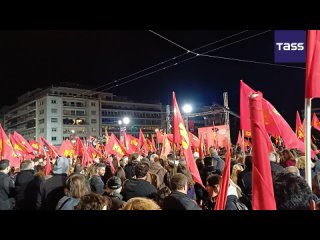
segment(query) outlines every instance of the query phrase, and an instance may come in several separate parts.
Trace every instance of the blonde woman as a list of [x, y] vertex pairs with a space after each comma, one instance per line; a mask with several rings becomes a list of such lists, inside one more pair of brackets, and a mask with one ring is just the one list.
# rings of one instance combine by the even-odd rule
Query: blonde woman
[[161, 210], [159, 205], [154, 201], [150, 199], [145, 198], [135, 197], [136, 198], [131, 198], [124, 206], [121, 210]]

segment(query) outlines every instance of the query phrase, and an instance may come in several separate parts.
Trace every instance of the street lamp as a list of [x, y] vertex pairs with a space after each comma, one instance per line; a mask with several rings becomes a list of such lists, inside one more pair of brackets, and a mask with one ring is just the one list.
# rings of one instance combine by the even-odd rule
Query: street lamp
[[123, 129], [121, 126], [122, 124], [127, 125], [130, 123], [130, 119], [129, 117], [125, 117], [121, 120], [118, 120], [119, 127], [120, 129], [120, 133], [119, 138], [121, 141], [121, 132], [126, 129], [124, 125]]
[[186, 127], [186, 130], [189, 131], [188, 120], [188, 114], [192, 112], [192, 106], [189, 104], [185, 104], [182, 109], [183, 109], [183, 111], [186, 115], [185, 114], [186, 118], [186, 125], [185, 123]]

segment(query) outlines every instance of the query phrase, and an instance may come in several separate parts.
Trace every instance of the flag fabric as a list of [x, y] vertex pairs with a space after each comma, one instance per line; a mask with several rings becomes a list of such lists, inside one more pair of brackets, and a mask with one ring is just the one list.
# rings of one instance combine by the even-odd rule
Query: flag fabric
[[72, 144], [69, 139], [63, 141], [58, 152], [59, 155], [62, 156], [66, 157], [70, 156], [72, 159], [75, 155], [75, 151]]
[[165, 134], [161, 133], [158, 129], [154, 130], [156, 131], [156, 136], [158, 145], [159, 143], [163, 143], [163, 135]]
[[240, 81], [240, 129], [246, 131], [250, 131], [251, 129], [250, 120], [249, 101], [248, 97], [253, 93], [255, 93], [256, 92], [252, 89], [241, 80]]
[[197, 148], [200, 146], [200, 139], [190, 132], [189, 133], [189, 137], [191, 144], [192, 147]]
[[15, 153], [9, 138], [8, 138], [3, 129], [0, 123], [0, 159], [5, 159], [9, 160], [10, 164], [10, 166], [12, 166], [16, 168], [19, 168], [20, 166], [20, 161]]
[[147, 142], [141, 129], [140, 127], [139, 138], [139, 146], [141, 153], [142, 154], [147, 155], [148, 153], [148, 149]]
[[34, 152], [33, 148], [31, 146], [19, 133], [15, 132], [14, 133], [13, 135], [10, 135], [10, 140], [12, 145], [15, 152], [22, 160], [25, 159], [34, 159], [35, 157], [33, 152]]
[[300, 139], [303, 143], [304, 141], [304, 137], [305, 135], [304, 130], [305, 118], [298, 128], [297, 135], [298, 139]]
[[47, 157], [44, 147], [44, 145], [41, 137], [39, 137], [38, 142], [39, 149], [38, 152], [38, 156], [44, 158], [42, 157]]
[[243, 146], [244, 147], [242, 143], [242, 140], [240, 131], [239, 130], [238, 136], [237, 143], [240, 147], [241, 148], [241, 152], [244, 152]]
[[55, 157], [60, 154], [58, 154], [58, 149], [49, 143], [45, 138], [40, 136], [41, 139], [43, 144], [46, 145], [46, 146], [48, 150], [48, 154], [46, 154], [52, 157]]
[[298, 130], [301, 124], [301, 121], [300, 116], [298, 110], [296, 113], [296, 133], [298, 137]]
[[111, 134], [109, 141], [107, 145], [105, 145], [105, 150], [109, 153], [107, 154], [112, 154], [116, 155], [119, 159], [126, 154], [126, 150], [125, 148], [116, 137], [114, 134]]
[[156, 152], [156, 148], [155, 147], [149, 139], [146, 139], [147, 144], [148, 148], [148, 152]]
[[139, 139], [129, 134], [126, 134], [126, 140], [128, 147], [126, 149], [127, 154], [139, 153], [140, 152], [139, 148], [138, 144], [139, 146]]
[[154, 149], [153, 153], [154, 152], [157, 152], [157, 148], [155, 144], [154, 137], [151, 137], [151, 143]]
[[105, 129], [105, 136], [106, 144], [108, 144], [109, 138], [109, 136], [107, 130], [107, 126]]
[[312, 125], [311, 123], [312, 127], [313, 127], [319, 131], [320, 131], [320, 122], [316, 114], [317, 113], [313, 113], [312, 121]]
[[[228, 189], [229, 187], [230, 175], [230, 171], [223, 171], [222, 179], [220, 183], [219, 190], [219, 191], [215, 205], [214, 210], [224, 210], [226, 205]], [[230, 145], [227, 145], [225, 159], [225, 169], [230, 169]]]
[[170, 153], [172, 149], [171, 148], [170, 143], [167, 137], [167, 136], [166, 132], [163, 137], [163, 142], [161, 151], [160, 156], [165, 156], [165, 157]]
[[307, 49], [306, 70], [306, 79], [305, 98], [320, 98], [320, 30], [308, 30]]
[[29, 142], [29, 143], [33, 149], [35, 151], [39, 152], [39, 146], [38, 142], [34, 139], [30, 139]]
[[270, 162], [268, 154], [268, 140], [269, 138], [265, 128], [263, 113], [262, 98], [262, 93], [259, 92], [256, 96], [251, 95], [250, 100], [250, 112], [251, 124], [253, 147], [253, 151], [252, 153], [253, 157], [252, 180], [252, 206], [253, 210], [276, 210], [276, 205], [274, 195], [272, 179], [271, 172]]
[[77, 156], [82, 156], [83, 152], [82, 153], [83, 144], [80, 138], [78, 136], [76, 139], [75, 154]]
[[188, 134], [184, 125], [184, 122], [182, 117], [176, 100], [175, 93], [173, 92], [172, 104], [173, 108], [173, 128], [174, 132], [173, 135], [173, 143], [178, 145], [182, 144], [181, 145], [186, 162], [188, 168], [194, 180], [198, 183], [204, 188], [205, 188], [203, 184], [202, 183], [199, 172], [194, 159], [191, 149], [191, 145]]
[[92, 146], [92, 144], [89, 144], [88, 149], [87, 147], [87, 151], [91, 159], [98, 158], [102, 158], [102, 153], [97, 149]]

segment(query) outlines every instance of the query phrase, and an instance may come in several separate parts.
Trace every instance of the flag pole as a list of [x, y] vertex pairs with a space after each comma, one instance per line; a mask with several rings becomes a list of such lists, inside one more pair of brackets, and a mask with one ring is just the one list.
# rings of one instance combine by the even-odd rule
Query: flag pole
[[311, 124], [310, 126], [311, 120], [311, 98], [306, 98], [305, 101], [305, 127], [305, 150], [306, 164], [305, 171], [306, 169], [305, 175], [305, 179], [310, 187], [311, 188], [312, 188], [312, 184], [311, 167]]
[[245, 158], [245, 152], [244, 139], [244, 130], [240, 130], [242, 131], [242, 146], [243, 154], [243, 158]]

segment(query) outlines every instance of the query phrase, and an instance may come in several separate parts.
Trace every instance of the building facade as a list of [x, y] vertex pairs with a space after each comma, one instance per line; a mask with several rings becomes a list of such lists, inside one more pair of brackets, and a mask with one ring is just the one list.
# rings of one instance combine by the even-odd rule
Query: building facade
[[148, 136], [155, 135], [155, 128], [161, 128], [164, 124], [164, 116], [161, 103], [139, 103], [130, 101], [125, 98], [121, 98], [116, 96], [111, 93], [98, 92], [85, 89], [78, 86], [70, 86], [70, 84], [61, 84], [58, 86], [54, 86], [44, 89], [38, 89], [27, 93], [18, 98], [18, 102], [12, 106], [7, 106], [1, 109], [1, 122], [6, 132], [16, 131], [23, 135], [27, 140], [31, 138], [38, 139], [39, 136], [43, 136], [54, 145], [60, 145], [63, 140], [68, 138], [73, 140], [77, 135], [81, 138], [92, 136], [96, 137], [103, 136], [106, 128], [109, 134], [114, 133], [119, 137], [120, 133], [120, 126], [118, 122], [125, 116], [130, 118], [130, 122], [126, 127], [128, 133], [138, 136], [140, 128]]

